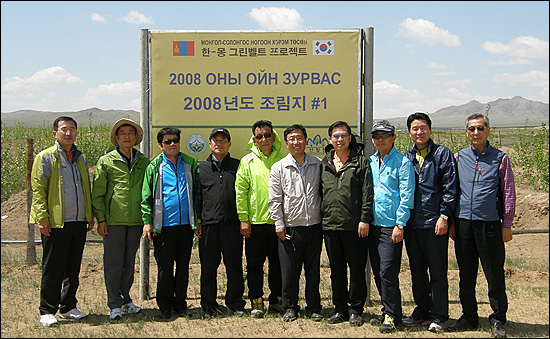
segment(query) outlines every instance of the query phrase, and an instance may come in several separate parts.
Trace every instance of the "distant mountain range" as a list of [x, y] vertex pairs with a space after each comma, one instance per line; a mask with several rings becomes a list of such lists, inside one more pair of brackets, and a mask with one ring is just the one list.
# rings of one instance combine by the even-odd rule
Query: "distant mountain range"
[[[432, 113], [428, 113], [432, 121], [432, 129], [464, 128], [465, 117], [475, 113], [486, 113], [489, 108], [488, 114], [492, 127], [508, 127], [539, 126], [543, 123], [549, 125], [549, 104], [530, 100], [517, 96], [510, 99], [500, 99], [484, 104], [474, 100], [459, 106], [452, 106], [440, 109]], [[3, 125], [12, 126], [18, 122], [30, 127], [50, 126], [56, 118], [62, 115], [72, 116], [80, 125], [89, 125], [90, 117], [93, 124], [103, 123], [111, 125], [120, 118], [129, 118], [139, 123], [140, 113], [133, 110], [102, 110], [98, 108], [92, 108], [74, 112], [59, 112], [28, 110], [23, 110], [7, 113], [1, 113], [1, 120]], [[406, 129], [406, 120], [407, 116], [387, 119], [398, 128]]]

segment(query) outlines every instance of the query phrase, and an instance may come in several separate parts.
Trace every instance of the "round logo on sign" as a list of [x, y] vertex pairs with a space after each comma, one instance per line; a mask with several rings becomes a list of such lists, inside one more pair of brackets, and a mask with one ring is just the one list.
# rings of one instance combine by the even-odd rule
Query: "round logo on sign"
[[207, 147], [207, 142], [205, 138], [201, 135], [199, 134], [192, 134], [187, 140], [186, 145], [189, 152], [194, 155], [199, 155], [205, 152], [205, 151]]

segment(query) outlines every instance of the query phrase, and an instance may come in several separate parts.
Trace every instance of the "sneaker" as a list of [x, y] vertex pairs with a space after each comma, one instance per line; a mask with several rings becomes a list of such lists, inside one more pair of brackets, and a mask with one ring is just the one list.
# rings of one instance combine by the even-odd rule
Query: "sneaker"
[[252, 300], [252, 304], [251, 317], [256, 318], [262, 318], [264, 317], [265, 309], [263, 299], [261, 296], [260, 298], [254, 299]]
[[430, 324], [428, 328], [429, 331], [437, 333], [445, 331], [444, 330], [444, 322], [438, 319], [434, 319]]
[[420, 318], [416, 318], [412, 316], [409, 316], [409, 317], [402, 319], [402, 324], [407, 326], [422, 325], [429, 325], [431, 322], [431, 320], [424, 319]]
[[321, 314], [316, 312], [312, 312], [310, 317], [312, 321], [319, 322], [323, 320], [324, 318], [325, 317]]
[[383, 333], [387, 333], [394, 332], [397, 330], [394, 322], [394, 318], [388, 314], [385, 314], [384, 316], [384, 320], [382, 324], [379, 329], [380, 332]]
[[88, 316], [84, 313], [80, 311], [76, 308], [74, 308], [69, 311], [69, 312], [64, 313], [60, 313], [60, 316], [61, 318], [70, 319], [68, 318], [72, 319], [79, 320]]
[[43, 326], [47, 327], [58, 324], [58, 322], [54, 315], [52, 314], [45, 314], [40, 316], [40, 322]]
[[506, 338], [506, 332], [504, 328], [504, 325], [499, 321], [495, 321], [492, 326], [492, 333], [491, 333], [493, 338]]
[[282, 319], [283, 319], [284, 322], [288, 322], [296, 320], [296, 312], [292, 309], [287, 309]]
[[139, 313], [142, 309], [142, 308], [130, 302], [130, 303], [122, 305], [122, 310], [129, 314], [134, 314]]
[[473, 330], [477, 328], [478, 326], [478, 322], [474, 323], [469, 321], [463, 316], [461, 316], [457, 321], [456, 323], [446, 328], [447, 331], [452, 332], [460, 331]]
[[235, 316], [240, 317], [244, 317], [246, 315], [246, 311], [243, 309], [236, 309], [238, 310], [233, 310], [231, 311]]
[[378, 326], [382, 324], [384, 319], [384, 315], [382, 314], [383, 315], [375, 316], [375, 317], [370, 319], [369, 323], [374, 326]]
[[110, 311], [109, 320], [121, 319], [122, 317], [122, 313], [121, 308], [115, 308]]

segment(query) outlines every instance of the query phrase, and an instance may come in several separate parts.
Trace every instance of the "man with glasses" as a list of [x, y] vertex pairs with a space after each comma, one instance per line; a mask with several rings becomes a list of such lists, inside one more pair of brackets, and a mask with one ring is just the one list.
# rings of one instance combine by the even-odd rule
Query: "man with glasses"
[[281, 271], [278, 253], [278, 239], [273, 221], [270, 216], [268, 203], [269, 193], [268, 181], [271, 167], [285, 156], [280, 151], [282, 144], [278, 134], [273, 130], [272, 123], [266, 120], [258, 120], [252, 126], [253, 135], [249, 141], [248, 146], [251, 152], [242, 158], [237, 173], [235, 182], [237, 211], [240, 222], [241, 233], [245, 238], [245, 253], [247, 264], [248, 297], [251, 301], [252, 307], [251, 316], [255, 318], [262, 318], [265, 312], [263, 299], [264, 265], [266, 258], [268, 259], [268, 283], [270, 291], [268, 311], [283, 313], [281, 302]]
[[[170, 319], [172, 308], [180, 316], [192, 317], [192, 313], [187, 306], [187, 292], [189, 276], [189, 267], [194, 235], [200, 224], [195, 203], [196, 195], [195, 185], [198, 161], [180, 152], [180, 130], [173, 127], [168, 127], [160, 130], [157, 135], [157, 141], [162, 152], [147, 166], [143, 182], [141, 207], [143, 216], [143, 236], [148, 241], [153, 241], [155, 258], [158, 266], [158, 277], [156, 293], [156, 299], [160, 312], [159, 319]], [[174, 262], [176, 267], [174, 273]]]
[[418, 112], [410, 115], [407, 119], [408, 132], [413, 142], [412, 147], [404, 155], [414, 164], [416, 186], [415, 191], [414, 207], [405, 229], [405, 244], [409, 260], [413, 297], [416, 307], [410, 316], [402, 320], [403, 325], [410, 326], [420, 324], [425, 325], [429, 324], [428, 330], [434, 332], [444, 332], [444, 323], [449, 319], [449, 307], [447, 270], [448, 266], [448, 218], [452, 218], [456, 202], [457, 182], [456, 165], [451, 150], [444, 146], [435, 144], [431, 138], [431, 120], [427, 114]]
[[381, 299], [382, 307], [382, 317], [371, 319], [371, 324], [376, 325], [380, 323], [379, 331], [383, 333], [393, 332], [397, 330], [396, 326], [401, 322], [402, 315], [401, 296], [399, 284], [399, 275], [403, 244], [404, 228], [407, 224], [414, 201], [415, 181], [414, 170], [412, 162], [397, 151], [394, 144], [396, 139], [395, 128], [386, 120], [382, 120], [374, 125], [371, 132], [372, 140], [377, 152], [370, 157], [374, 184], [375, 200], [374, 204], [375, 214], [369, 237], [369, 251], [374, 280]]
[[211, 153], [205, 161], [200, 162], [197, 181], [200, 185], [200, 201], [198, 205], [201, 222], [201, 228], [199, 232], [199, 253], [201, 265], [200, 290], [201, 296], [201, 305], [206, 319], [218, 315], [221, 311], [216, 300], [218, 294], [217, 273], [221, 261], [222, 255], [227, 278], [227, 289], [225, 295], [225, 304], [238, 318], [245, 315], [244, 309], [246, 302], [243, 298], [244, 288], [244, 282], [242, 264], [243, 238], [240, 232], [240, 224], [235, 203], [235, 177], [240, 161], [230, 156], [231, 136], [227, 128], [215, 128], [210, 132], [209, 143]]
[[[326, 148], [326, 154], [321, 163], [322, 223], [326, 250], [329, 259], [331, 275], [332, 300], [335, 307], [335, 312], [327, 321], [332, 324], [348, 321], [353, 326], [361, 326], [363, 322], [362, 315], [367, 296], [366, 275], [366, 269], [368, 245], [369, 225], [373, 220], [373, 180], [368, 158], [363, 155], [363, 144], [358, 142], [347, 123], [343, 121], [336, 121], [328, 129], [330, 143]], [[349, 291], [348, 288], [348, 266], [349, 270]]]
[[316, 157], [305, 153], [307, 142], [307, 131], [302, 125], [296, 124], [287, 128], [284, 132], [284, 139], [289, 152], [287, 156], [272, 166], [269, 181], [269, 208], [271, 216], [275, 223], [276, 233], [279, 238], [278, 247], [282, 278], [282, 306], [286, 310], [282, 320], [287, 322], [295, 320], [300, 309], [298, 302], [299, 298], [299, 285], [302, 266], [304, 267], [306, 284], [305, 288], [306, 312], [313, 321], [321, 321], [324, 317], [320, 314], [321, 306], [321, 301], [319, 289], [320, 277], [320, 258], [322, 247], [321, 207], [320, 186], [320, 159]]
[[488, 117], [482, 114], [472, 114], [466, 120], [466, 133], [472, 145], [454, 154], [457, 162], [459, 185], [459, 197], [455, 215], [455, 222], [449, 229], [450, 236], [455, 242], [455, 252], [459, 269], [459, 295], [462, 308], [462, 314], [455, 324], [447, 328], [448, 331], [463, 331], [477, 328], [479, 320], [477, 302], [475, 293], [478, 267], [480, 260], [487, 282], [490, 305], [493, 311], [488, 318], [491, 325], [493, 337], [498, 338], [507, 336], [504, 327], [508, 305], [505, 284], [504, 268], [505, 256], [505, 243], [512, 240], [512, 223], [515, 213], [516, 192], [513, 173], [508, 155], [490, 145], [488, 139], [490, 128]]

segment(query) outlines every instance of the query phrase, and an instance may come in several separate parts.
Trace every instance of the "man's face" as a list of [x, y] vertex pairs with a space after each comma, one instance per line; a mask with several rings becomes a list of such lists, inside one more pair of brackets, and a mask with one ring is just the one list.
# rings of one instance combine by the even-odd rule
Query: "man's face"
[[226, 156], [228, 154], [230, 146], [231, 146], [231, 142], [229, 142], [227, 136], [223, 133], [219, 132], [221, 133], [216, 133], [211, 139], [209, 143], [210, 149], [212, 154], [222, 158]]
[[306, 139], [303, 133], [300, 129], [296, 129], [288, 134], [285, 142], [287, 147], [289, 151], [293, 157], [301, 157], [305, 153], [305, 149], [307, 144]]
[[351, 141], [351, 136], [348, 132], [347, 128], [343, 126], [337, 126], [332, 130], [332, 134], [330, 138], [330, 141], [332, 145], [336, 151], [345, 151], [349, 149], [349, 145]]
[[396, 135], [392, 135], [390, 132], [382, 131], [377, 131], [372, 134], [372, 141], [375, 147], [380, 153], [387, 154], [390, 152], [396, 139]]
[[166, 134], [163, 138], [161, 145], [160, 143], [159, 145], [161, 149], [167, 157], [175, 156], [179, 153], [180, 149], [180, 141], [177, 135]]
[[63, 149], [69, 150], [75, 142], [78, 133], [76, 127], [73, 121], [64, 121], [62, 120], [58, 122], [58, 127], [57, 131], [53, 131], [53, 135], [57, 140]]
[[272, 146], [275, 140], [275, 135], [271, 130], [269, 126], [264, 126], [262, 127], [257, 127], [254, 132], [254, 141], [255, 145], [259, 147], [263, 154], [271, 154]]
[[136, 137], [136, 133], [134, 127], [130, 126], [123, 126], [118, 129], [116, 137], [119, 147], [129, 149], [127, 148], [131, 148], [135, 145]]
[[416, 145], [418, 149], [424, 149], [427, 145], [429, 141], [431, 134], [431, 130], [428, 125], [428, 123], [424, 120], [418, 119], [412, 121], [410, 127], [409, 133], [411, 138]]
[[468, 121], [468, 126], [466, 129], [466, 134], [471, 142], [472, 146], [475, 148], [482, 148], [486, 145], [490, 130], [489, 126], [486, 126], [483, 118], [475, 118], [477, 119], [472, 119]]

